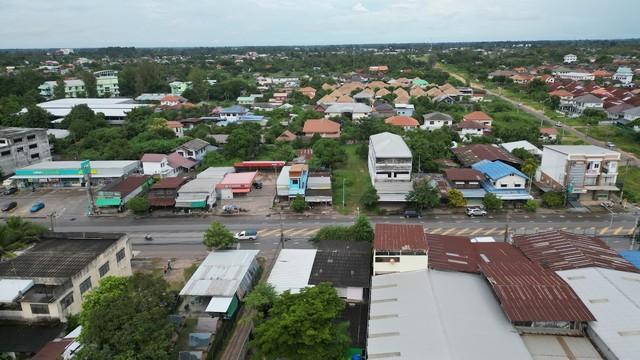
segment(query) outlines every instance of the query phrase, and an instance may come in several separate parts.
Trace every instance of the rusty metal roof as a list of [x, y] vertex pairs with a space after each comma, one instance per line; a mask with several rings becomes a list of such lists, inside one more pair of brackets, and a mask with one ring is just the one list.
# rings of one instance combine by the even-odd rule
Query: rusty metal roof
[[374, 249], [379, 251], [380, 250], [427, 250], [428, 247], [423, 227], [417, 224], [376, 224], [375, 230]]
[[480, 273], [479, 265], [485, 263], [495, 263], [530, 262], [518, 249], [507, 243], [501, 242], [477, 243], [472, 243], [467, 237], [430, 234], [426, 234], [427, 241], [429, 248], [429, 267], [433, 269], [444, 270]]
[[572, 289], [557, 274], [534, 263], [528, 261], [524, 262], [502, 263], [480, 263], [480, 269], [492, 287], [506, 315], [511, 322], [532, 321], [572, 321], [576, 322], [595, 321], [594, 317]]
[[519, 248], [528, 258], [544, 267], [555, 271], [591, 267], [598, 267], [631, 272], [640, 272], [634, 266], [607, 245], [600, 238], [575, 234], [563, 231], [549, 231], [530, 235], [517, 235], [513, 237], [515, 246]]
[[499, 160], [513, 166], [518, 166], [523, 163], [521, 160], [502, 148], [489, 144], [470, 144], [472, 145], [463, 146], [451, 149], [454, 154], [463, 165], [469, 167], [474, 164], [483, 160], [488, 160], [490, 161]]

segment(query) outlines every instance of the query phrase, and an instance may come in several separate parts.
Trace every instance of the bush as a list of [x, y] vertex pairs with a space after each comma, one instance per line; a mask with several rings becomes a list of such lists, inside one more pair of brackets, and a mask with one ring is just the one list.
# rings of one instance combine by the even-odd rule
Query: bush
[[501, 208], [502, 208], [502, 200], [498, 198], [495, 194], [491, 193], [487, 193], [484, 197], [483, 199], [483, 203], [484, 207], [488, 210], [497, 210]]
[[536, 201], [532, 200], [528, 200], [525, 205], [525, 210], [528, 212], [536, 212], [537, 208], [538, 208], [538, 204]]
[[548, 192], [542, 195], [542, 200], [544, 205], [549, 208], [560, 208], [564, 206], [564, 194], [561, 192]]
[[447, 199], [449, 207], [463, 207], [467, 205], [467, 202], [463, 195], [459, 190], [455, 189], [451, 189], [448, 193]]
[[368, 210], [371, 210], [377, 207], [379, 199], [379, 197], [375, 188], [370, 184], [368, 184], [368, 186], [364, 193], [362, 195], [360, 199], [361, 204]]
[[148, 212], [150, 207], [149, 203], [146, 197], [141, 196], [137, 196], [127, 202], [126, 207], [129, 210], [136, 214], [144, 214]]
[[307, 205], [304, 199], [305, 198], [300, 195], [298, 195], [292, 200], [291, 205], [291, 209], [296, 212], [298, 213], [302, 213], [306, 210], [307, 206]]
[[349, 227], [345, 226], [329, 225], [331, 226], [326, 226], [321, 228], [311, 240], [315, 242], [325, 240], [334, 240], [351, 241], [351, 232]]
[[326, 240], [357, 241], [372, 242], [374, 237], [374, 231], [367, 217], [363, 215], [359, 215], [355, 220], [354, 224], [351, 226], [341, 226], [333, 225], [322, 227], [315, 236], [311, 238], [311, 241], [316, 242]]

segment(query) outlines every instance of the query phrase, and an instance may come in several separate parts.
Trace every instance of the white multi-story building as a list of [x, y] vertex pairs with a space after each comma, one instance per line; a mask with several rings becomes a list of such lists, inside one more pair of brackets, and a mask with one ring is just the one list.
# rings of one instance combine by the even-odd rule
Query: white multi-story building
[[0, 165], [3, 175], [13, 174], [16, 169], [45, 161], [51, 161], [51, 150], [46, 129], [30, 128], [4, 127], [0, 129]]
[[120, 94], [119, 90], [118, 77], [118, 71], [114, 70], [103, 70], [94, 73], [96, 80], [96, 85], [97, 95], [100, 97], [118, 97]]
[[564, 56], [564, 63], [570, 64], [571, 63], [577, 62], [577, 56], [574, 54], [568, 54]]
[[422, 129], [431, 131], [442, 128], [442, 127], [447, 126], [451, 127], [453, 124], [453, 119], [450, 115], [438, 112], [426, 114], [423, 117], [423, 123], [421, 126]]
[[567, 79], [575, 81], [586, 81], [591, 80], [591, 81], [595, 80], [595, 75], [589, 72], [580, 70], [575, 70], [563, 68], [559, 68], [554, 70], [552, 74], [557, 77], [563, 79]]
[[615, 186], [618, 173], [618, 164], [621, 158], [621, 153], [592, 145], [549, 145], [543, 147], [543, 154], [539, 174], [539, 181], [548, 186], [558, 191], [566, 191], [570, 200], [599, 200], [608, 199], [611, 192], [620, 190]]
[[[70, 79], [64, 80], [65, 90], [65, 97], [69, 98], [86, 97], [85, 86], [84, 81], [77, 79]], [[55, 94], [55, 89], [57, 85], [57, 81], [47, 81], [38, 87], [39, 92], [41, 96], [47, 99], [53, 98]]]
[[633, 81], [633, 77], [634, 75], [632, 70], [628, 67], [619, 67], [616, 72], [613, 76], [612, 78], [615, 80], [620, 81], [621, 83], [626, 85], [631, 83]]
[[380, 181], [410, 181], [412, 168], [412, 155], [410, 150], [400, 135], [385, 132], [370, 136], [368, 158], [369, 175], [373, 184]]
[[0, 301], [3, 305], [0, 309], [0, 319], [7, 320], [35, 322], [42, 321], [66, 321], [69, 316], [80, 312], [84, 297], [92, 289], [98, 286], [104, 276], [128, 276], [132, 274], [130, 261], [132, 257], [131, 243], [125, 234], [69, 233], [50, 233], [43, 236], [35, 246], [12, 259], [0, 263]]

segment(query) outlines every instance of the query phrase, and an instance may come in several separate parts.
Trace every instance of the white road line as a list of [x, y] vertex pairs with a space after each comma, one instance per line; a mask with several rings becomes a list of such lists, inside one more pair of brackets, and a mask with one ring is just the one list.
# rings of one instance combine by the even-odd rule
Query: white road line
[[493, 232], [497, 231], [497, 227], [496, 229], [495, 227], [490, 229], [484, 234], [489, 235], [493, 233]]
[[470, 228], [465, 228], [457, 232], [457, 235], [461, 235], [468, 231], [469, 229]]
[[274, 234], [279, 231], [276, 229], [272, 229], [268, 230], [260, 230], [258, 233], [259, 236], [269, 236]]
[[609, 229], [609, 227], [605, 227], [603, 228], [599, 231], [599, 235], [602, 235], [606, 233]]
[[303, 228], [301, 229], [295, 230], [295, 229], [290, 231], [287, 235], [290, 236], [296, 236], [308, 230], [309, 229]]
[[628, 236], [633, 235], [635, 229], [633, 228], [631, 228], [627, 233]]
[[443, 229], [442, 228], [439, 228], [429, 231], [429, 233], [433, 233], [434, 234], [439, 232]]
[[614, 235], [618, 235], [623, 229], [623, 227], [621, 226], [614, 231]]
[[472, 236], [475, 235], [481, 231], [485, 230], [483, 229], [485, 228], [479, 228], [475, 230], [470, 234], [468, 235]]
[[450, 233], [451, 232], [457, 228], [450, 228], [448, 229], [441, 234], [442, 235], [446, 235]]

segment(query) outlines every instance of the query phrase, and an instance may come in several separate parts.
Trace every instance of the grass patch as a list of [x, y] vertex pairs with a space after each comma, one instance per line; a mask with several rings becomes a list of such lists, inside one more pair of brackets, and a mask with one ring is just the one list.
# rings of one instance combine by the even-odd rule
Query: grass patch
[[631, 202], [635, 203], [640, 202], [640, 168], [632, 166], [620, 166], [619, 168], [617, 181], [620, 188], [623, 184], [624, 198]]
[[622, 150], [636, 155], [640, 155], [640, 147], [635, 135], [632, 130], [625, 129], [615, 125], [603, 125], [599, 126], [594, 126], [575, 128], [591, 137], [604, 142], [612, 142]]
[[[366, 161], [358, 157], [356, 150], [358, 145], [345, 145], [345, 150], [348, 158], [338, 168], [333, 170], [333, 203], [335, 207], [340, 213], [345, 214], [353, 213], [356, 207], [360, 206], [360, 198], [370, 182], [370, 178], [368, 173], [368, 169]], [[344, 194], [344, 202], [345, 206], [342, 206], [343, 202], [343, 192]]]

